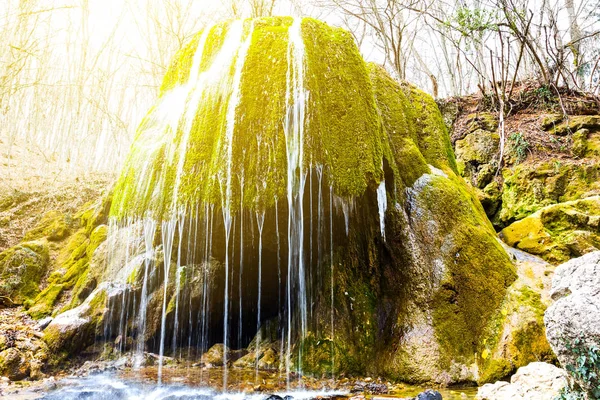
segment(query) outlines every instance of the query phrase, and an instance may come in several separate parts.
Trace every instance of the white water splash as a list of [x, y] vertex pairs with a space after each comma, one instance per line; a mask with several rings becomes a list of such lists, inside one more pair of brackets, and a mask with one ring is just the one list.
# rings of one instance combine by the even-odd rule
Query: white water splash
[[380, 229], [381, 235], [385, 242], [385, 215], [387, 208], [387, 196], [385, 184], [385, 181], [382, 181], [379, 185], [377, 191], [377, 197], [379, 216], [380, 225]]

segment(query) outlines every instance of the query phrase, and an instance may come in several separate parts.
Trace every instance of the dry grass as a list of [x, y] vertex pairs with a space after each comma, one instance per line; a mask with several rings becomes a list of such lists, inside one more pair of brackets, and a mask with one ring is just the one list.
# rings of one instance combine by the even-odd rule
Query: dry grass
[[103, 192], [110, 188], [115, 178], [115, 173], [83, 173], [68, 165], [61, 165], [45, 158], [36, 151], [14, 144], [10, 147], [0, 139], [0, 252], [18, 243], [27, 231], [34, 227], [43, 215], [50, 210], [57, 210], [67, 214], [72, 214], [85, 203], [100, 198]]

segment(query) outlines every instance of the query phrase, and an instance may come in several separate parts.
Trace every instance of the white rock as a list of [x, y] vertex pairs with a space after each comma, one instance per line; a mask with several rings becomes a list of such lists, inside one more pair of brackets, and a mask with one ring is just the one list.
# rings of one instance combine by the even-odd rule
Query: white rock
[[567, 375], [566, 371], [547, 363], [539, 362], [533, 362], [526, 366], [518, 369], [516, 373], [511, 379], [511, 383], [499, 381], [493, 384], [486, 384], [479, 388], [476, 399], [481, 400], [523, 400], [527, 399], [546, 400], [553, 400], [557, 396], [561, 389], [567, 385]]
[[583, 345], [600, 344], [600, 250], [572, 260], [557, 267], [553, 278], [551, 296], [555, 302], [546, 310], [544, 320], [546, 327], [546, 334], [549, 342], [563, 367], [575, 363], [576, 356], [567, 349], [567, 344], [574, 345], [578, 339], [583, 339]]

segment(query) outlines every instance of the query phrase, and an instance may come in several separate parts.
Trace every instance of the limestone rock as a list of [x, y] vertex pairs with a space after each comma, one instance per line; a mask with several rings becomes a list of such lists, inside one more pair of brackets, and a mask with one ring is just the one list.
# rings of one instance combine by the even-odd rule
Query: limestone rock
[[548, 206], [525, 218], [510, 225], [501, 231], [500, 236], [507, 244], [532, 254], [537, 255], [552, 263], [557, 264], [593, 251], [600, 249], [600, 196], [593, 196], [585, 199], [561, 203]]
[[45, 238], [50, 241], [59, 241], [67, 237], [70, 232], [69, 224], [70, 222], [68, 216], [58, 211], [50, 211], [45, 214], [37, 225], [31, 230], [27, 232], [24, 238], [27, 241]]
[[577, 355], [568, 347], [578, 347], [584, 355], [586, 347], [600, 343], [600, 250], [572, 260], [557, 267], [553, 279], [551, 295], [554, 302], [547, 310], [545, 314], [545, 321], [548, 339], [563, 366], [576, 365]]
[[526, 366], [520, 368], [511, 378], [511, 383], [501, 381], [491, 384], [486, 384], [479, 388], [476, 398], [478, 400], [528, 400], [532, 399], [539, 400], [554, 400], [559, 393], [567, 384], [567, 375], [566, 371], [547, 363], [539, 362], [533, 362]]
[[[210, 295], [210, 337], [223, 329], [225, 258], [228, 242], [222, 240], [220, 222], [204, 224], [221, 205], [229, 203], [235, 227], [258, 209], [265, 211], [263, 239], [244, 233], [243, 281], [258, 274], [257, 254], [261, 254], [261, 319], [283, 316], [284, 304], [279, 297], [278, 258], [295, 257], [292, 242], [278, 250], [277, 235], [282, 233], [277, 199], [285, 199], [293, 165], [284, 142], [286, 127], [280, 123], [289, 116], [289, 90], [299, 84], [310, 96], [294, 96], [294, 109], [309, 111], [289, 121], [296, 127], [303, 126], [301, 140], [306, 144], [299, 165], [308, 180], [302, 196], [314, 199], [315, 211], [296, 221], [316, 226], [330, 220], [330, 242], [319, 234], [305, 271], [311, 290], [291, 290], [293, 331], [286, 331], [294, 352], [292, 362], [308, 374], [371, 374], [447, 384], [475, 379], [480, 348], [490, 322], [498, 318], [507, 290], [517, 276], [474, 192], [461, 180], [447, 130], [435, 100], [412, 85], [394, 80], [380, 66], [365, 63], [349, 33], [309, 18], [273, 17], [219, 24], [196, 35], [179, 54], [166, 74], [157, 104], [144, 120], [115, 189], [110, 214], [122, 226], [140, 227], [149, 216], [163, 228], [153, 246], [168, 236], [174, 209], [196, 210], [196, 223], [189, 212], [182, 216], [178, 244], [188, 259], [215, 258], [221, 267]], [[183, 272], [170, 263], [174, 280], [158, 267], [149, 276], [149, 287], [162, 287], [166, 297], [150, 292], [148, 310], [161, 310], [160, 305], [167, 303], [167, 327], [181, 297], [171, 286]], [[473, 160], [488, 161], [498, 138], [494, 136], [495, 118], [491, 115], [474, 120], [484, 139], [473, 152]], [[256, 315], [258, 304], [254, 290], [230, 291], [227, 287], [234, 322], [239, 315]], [[196, 75], [191, 75], [191, 59], [199, 60], [198, 69], [218, 68], [207, 76], [228, 84], [194, 86]], [[204, 100], [182, 104], [180, 116], [171, 113], [171, 95], [191, 90]], [[122, 272], [107, 268], [107, 277], [119, 276], [138, 287], [140, 274], [118, 262]], [[181, 333], [199, 325], [180, 316], [201, 314], [179, 309]], [[185, 124], [185, 134], [169, 125], [185, 116], [195, 123]], [[148, 312], [146, 332], [155, 332], [158, 318]], [[205, 255], [199, 238], [215, 237]], [[207, 354], [204, 360], [220, 363], [222, 352], [210, 360]], [[330, 279], [325, 279], [330, 267], [339, 265]], [[243, 65], [238, 74], [230, 74], [235, 65]], [[232, 95], [232, 87], [239, 87], [239, 97]], [[309, 230], [300, 229], [308, 243]], [[223, 191], [225, 176], [231, 188]], [[335, 314], [331, 323], [331, 297]], [[289, 279], [304, 279], [293, 273]], [[201, 46], [210, 43], [210, 52]], [[491, 168], [482, 177], [489, 179]]]
[[563, 136], [581, 129], [593, 129], [595, 130], [600, 129], [600, 116], [596, 115], [572, 115], [559, 121], [555, 120], [551, 122], [549, 121], [543, 124], [543, 128], [556, 135]]
[[74, 354], [90, 345], [94, 343], [96, 337], [102, 333], [105, 312], [108, 303], [123, 294], [123, 289], [106, 282], [98, 286], [81, 305], [56, 316], [49, 324], [44, 331], [43, 339], [47, 344], [50, 350], [55, 356], [55, 361], [59, 361], [69, 355]]
[[469, 134], [464, 139], [456, 141], [456, 149], [455, 149], [457, 158], [466, 163], [485, 164], [491, 162], [493, 158], [499, 150], [499, 134], [484, 130], [478, 130]]

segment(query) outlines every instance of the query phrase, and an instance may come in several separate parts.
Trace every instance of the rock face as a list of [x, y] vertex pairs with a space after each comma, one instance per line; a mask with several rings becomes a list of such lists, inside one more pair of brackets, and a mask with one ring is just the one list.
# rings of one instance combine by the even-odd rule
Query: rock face
[[[265, 18], [221, 24], [198, 34], [178, 56], [166, 76], [159, 101], [145, 119], [116, 188], [110, 214], [119, 222], [134, 221], [149, 230], [154, 223], [162, 228], [162, 236], [150, 244], [155, 248], [162, 246], [165, 256], [164, 270], [172, 274], [184, 264], [195, 277], [211, 257], [222, 267], [210, 278], [219, 284], [243, 281], [224, 299], [222, 289], [209, 291], [210, 318], [191, 325], [207, 324], [207, 347], [223, 339], [223, 304], [229, 304], [229, 348], [236, 338], [244, 347], [256, 332], [256, 310], [260, 308], [260, 325], [269, 318], [282, 318], [277, 340], [292, 340], [290, 360], [306, 373], [322, 374], [331, 372], [378, 373], [405, 380], [445, 383], [478, 379], [478, 365], [484, 341], [498, 333], [489, 327], [500, 314], [506, 291], [517, 275], [476, 197], [459, 177], [447, 130], [434, 100], [412, 86], [392, 80], [382, 68], [364, 63], [349, 33], [311, 19]], [[190, 331], [182, 304], [187, 295], [165, 298], [149, 294], [149, 301], [155, 311], [163, 303], [185, 337]], [[260, 364], [271, 369], [280, 348], [261, 349]], [[154, 266], [148, 272], [157, 288], [166, 275]], [[286, 310], [286, 290], [291, 290], [292, 316]], [[473, 156], [489, 159], [487, 144]], [[177, 275], [169, 275], [167, 290], [178, 281]], [[205, 250], [207, 242], [212, 244], [209, 256]], [[181, 100], [180, 109], [170, 106]], [[197, 308], [202, 296], [191, 305]]]
[[[559, 266], [554, 273], [551, 296], [554, 302], [547, 310], [545, 314], [545, 321], [548, 339], [562, 365], [566, 367], [577, 365], [577, 358], [579, 354], [585, 355], [589, 346], [597, 346], [600, 341], [600, 252], [597, 251], [572, 260]], [[587, 388], [586, 382], [578, 382], [582, 387]]]
[[6, 376], [12, 380], [20, 380], [28, 376], [30, 371], [30, 365], [21, 352], [15, 348], [10, 348], [1, 352], [0, 353], [0, 375]]
[[486, 384], [479, 388], [476, 398], [478, 400], [527, 400], [531, 399], [542, 400], [554, 400], [562, 389], [567, 386], [567, 378], [568, 374], [563, 370], [547, 363], [535, 362], [519, 369], [516, 374], [511, 377], [510, 383], [501, 381], [491, 384]]
[[14, 308], [12, 309], [0, 310], [0, 376], [4, 376], [11, 380], [17, 380], [28, 379], [35, 380], [45, 377], [44, 372], [49, 353], [48, 349], [44, 342], [39, 338], [40, 334], [39, 330], [33, 327], [33, 322], [23, 315], [20, 310]]

